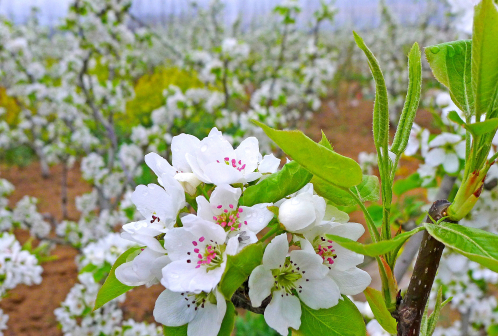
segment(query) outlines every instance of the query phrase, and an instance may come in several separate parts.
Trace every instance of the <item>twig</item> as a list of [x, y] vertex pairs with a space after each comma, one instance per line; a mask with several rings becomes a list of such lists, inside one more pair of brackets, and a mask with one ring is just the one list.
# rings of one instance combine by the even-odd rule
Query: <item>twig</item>
[[[410, 238], [411, 239], [407, 242], [401, 255], [396, 263], [394, 270], [394, 274], [397, 281], [399, 283], [408, 269], [412, 262], [417, 252], [423, 237], [423, 232], [419, 232]], [[438, 192], [435, 199], [447, 199], [453, 187], [457, 177], [445, 175], [443, 179]]]
[[271, 300], [271, 295], [266, 298], [262, 303], [260, 307], [253, 307], [250, 300], [248, 293], [249, 288], [248, 287], [248, 280], [234, 293], [231, 300], [236, 308], [242, 308], [257, 314], [263, 314], [267, 306]]
[[[438, 268], [439, 264], [445, 245], [433, 238], [425, 230], [413, 272], [408, 289], [397, 310], [393, 313], [393, 317], [398, 321], [398, 336], [418, 336], [420, 332], [420, 328], [421, 322], [425, 308]], [[446, 200], [437, 200], [431, 207], [426, 222], [437, 221], [446, 216], [447, 209], [451, 203]]]

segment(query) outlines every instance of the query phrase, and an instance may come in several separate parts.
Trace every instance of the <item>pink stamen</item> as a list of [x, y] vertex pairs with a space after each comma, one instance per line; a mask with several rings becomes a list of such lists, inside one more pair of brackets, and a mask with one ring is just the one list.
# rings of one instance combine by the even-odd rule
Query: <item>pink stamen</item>
[[226, 157], [225, 156], [224, 161], [229, 161], [229, 159], [230, 158]]
[[213, 220], [217, 221], [218, 218], [215, 216], [213, 216]]
[[228, 213], [228, 210], [226, 209], [223, 210], [225, 211], [223, 212]]
[[222, 208], [222, 205], [218, 205], [217, 207], [218, 209]]
[[194, 253], [199, 253], [200, 251], [197, 247], [195, 250], [194, 248]]
[[233, 204], [230, 204], [229, 206], [232, 210], [234, 206], [233, 205]]
[[199, 240], [199, 242], [202, 242], [206, 239], [204, 237], [200, 237]]
[[199, 252], [198, 257], [200, 259], [202, 259], [203, 258], [201, 254]]
[[191, 243], [195, 246], [196, 246], [199, 244], [195, 241], [194, 241]]
[[242, 208], [238, 208], [238, 212], [241, 213], [243, 212], [243, 209]]

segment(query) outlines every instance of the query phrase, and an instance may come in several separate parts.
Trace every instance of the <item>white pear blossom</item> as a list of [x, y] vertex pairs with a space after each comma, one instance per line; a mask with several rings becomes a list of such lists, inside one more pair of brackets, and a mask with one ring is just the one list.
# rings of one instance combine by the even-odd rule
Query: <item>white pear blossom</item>
[[215, 288], [220, 281], [226, 266], [227, 254], [235, 254], [238, 244], [238, 237], [233, 237], [225, 244], [227, 238], [227, 234], [224, 229], [220, 226], [195, 215], [190, 214], [182, 217], [183, 227], [171, 229], [165, 236], [164, 245], [172, 262], [162, 269], [163, 276], [161, 282], [167, 289], [176, 292], [191, 292], [198, 293], [201, 291], [209, 292]]
[[254, 307], [259, 307], [268, 296], [272, 294], [272, 298], [265, 310], [264, 317], [268, 325], [283, 335], [287, 335], [289, 327], [299, 330], [301, 320], [301, 300], [312, 309], [320, 309], [329, 308], [337, 304], [340, 298], [340, 290], [334, 281], [327, 276], [328, 268], [322, 264], [322, 258], [313, 252], [302, 250], [292, 250], [288, 256], [289, 245], [286, 234], [281, 234], [273, 239], [271, 243], [266, 247], [262, 265], [255, 268], [249, 278], [249, 296]]
[[160, 176], [165, 189], [160, 186], [153, 184], [149, 184], [148, 186], [140, 185], [134, 191], [131, 198], [138, 210], [146, 219], [139, 221], [130, 223], [123, 225], [123, 229], [122, 238], [131, 240], [151, 248], [157, 252], [166, 252], [155, 236], [166, 232], [175, 225], [178, 213], [186, 205], [184, 189], [177, 180], [165, 173]]
[[180, 134], [180, 135], [173, 137], [171, 142], [172, 160], [172, 165], [166, 160], [157, 154], [155, 153], [150, 153], [145, 156], [145, 161], [158, 177], [158, 181], [162, 186], [163, 182], [161, 177], [164, 173], [172, 176], [180, 182], [187, 193], [194, 195], [197, 187], [202, 182], [192, 173], [192, 169], [186, 160], [186, 154], [194, 151], [199, 146], [200, 140], [191, 135], [185, 134]]
[[129, 286], [136, 286], [145, 285], [149, 286], [159, 282], [162, 277], [162, 270], [170, 261], [169, 257], [163, 253], [157, 252], [149, 248], [146, 248], [137, 256], [131, 261], [122, 264], [116, 268], [115, 273], [117, 279], [122, 283]]
[[407, 146], [405, 150], [404, 154], [408, 156], [412, 156], [416, 154], [420, 148], [421, 154], [425, 158], [427, 154], [429, 149], [429, 137], [430, 133], [429, 130], [422, 128], [418, 125], [414, 123], [411, 130]]
[[299, 232], [311, 225], [320, 223], [323, 219], [325, 214], [326, 204], [325, 200], [321, 197], [313, 194], [313, 185], [309, 183], [290, 198], [283, 201], [279, 201], [279, 212], [278, 219], [285, 227], [288, 232]]
[[191, 153], [186, 153], [186, 158], [194, 174], [203, 182], [217, 185], [222, 184], [229, 184], [240, 183], [245, 184], [261, 177], [261, 173], [256, 171], [260, 157], [258, 140], [254, 137], [250, 137], [243, 140], [237, 148], [233, 149], [232, 145], [224, 138], [222, 134], [217, 128], [213, 128], [207, 137], [202, 140], [197, 148]]
[[442, 133], [434, 138], [429, 144], [430, 151], [427, 153], [426, 160], [426, 164], [435, 167], [442, 164], [446, 172], [451, 173], [457, 172], [460, 166], [460, 159], [465, 159], [465, 151], [466, 149], [465, 142], [462, 137], [456, 134], [446, 133]]
[[209, 201], [203, 196], [198, 196], [196, 200], [198, 205], [198, 216], [206, 220], [219, 225], [228, 233], [227, 239], [237, 236], [239, 245], [238, 251], [247, 245], [254, 243], [258, 241], [256, 234], [268, 225], [274, 215], [267, 207], [272, 205], [271, 203], [257, 204], [251, 207], [243, 206], [238, 206], [239, 199], [241, 195], [241, 189], [232, 187], [229, 185], [225, 184], [217, 186], [212, 193]]
[[322, 258], [323, 264], [329, 268], [328, 276], [337, 284], [341, 294], [350, 295], [360, 294], [371, 283], [371, 278], [368, 273], [356, 267], [364, 259], [363, 255], [351, 251], [335, 243], [325, 235], [330, 234], [348, 238], [355, 241], [362, 236], [365, 231], [364, 227], [360, 224], [356, 223], [346, 223], [344, 224], [332, 222], [316, 226], [304, 232], [304, 236], [307, 240], [301, 239], [301, 247], [306, 251], [314, 252]]
[[212, 291], [196, 293], [188, 292], [174, 292], [167, 289], [158, 296], [153, 313], [155, 320], [167, 326], [176, 327], [188, 324], [187, 331], [187, 336], [217, 336], [226, 312], [226, 302], [222, 294], [216, 288]]

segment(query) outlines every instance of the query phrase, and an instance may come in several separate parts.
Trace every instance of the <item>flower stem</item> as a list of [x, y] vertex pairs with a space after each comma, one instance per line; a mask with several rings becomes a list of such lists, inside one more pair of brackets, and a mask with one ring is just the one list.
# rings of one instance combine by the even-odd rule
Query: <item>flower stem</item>
[[258, 242], [262, 242], [266, 241], [269, 237], [281, 230], [279, 226], [279, 224], [278, 224], [273, 228], [261, 238]]
[[373, 242], [377, 242], [381, 240], [379, 232], [378, 232], [373, 220], [370, 214], [361, 200], [356, 193], [355, 193], [349, 189], [348, 190], [349, 194], [354, 198], [356, 202], [360, 207], [363, 213], [366, 220], [368, 229]]

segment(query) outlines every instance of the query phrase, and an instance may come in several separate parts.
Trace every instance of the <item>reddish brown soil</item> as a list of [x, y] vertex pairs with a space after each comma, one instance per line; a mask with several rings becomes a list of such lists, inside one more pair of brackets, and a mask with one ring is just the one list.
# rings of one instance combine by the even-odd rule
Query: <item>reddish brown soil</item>
[[[52, 253], [59, 259], [44, 264], [43, 282], [36, 286], [19, 286], [10, 292], [9, 296], [1, 300], [0, 306], [10, 317], [5, 335], [11, 336], [18, 335], [61, 335], [56, 322], [53, 312], [65, 298], [70, 289], [76, 281], [77, 271], [74, 261], [78, 251], [70, 247], [58, 245]], [[325, 106], [322, 112], [315, 117], [307, 132], [315, 141], [320, 138], [320, 129], [324, 131], [337, 152], [356, 159], [361, 151], [373, 152], [375, 149], [371, 138], [372, 112], [372, 102], [359, 101], [357, 106], [353, 106], [347, 102], [340, 102], [335, 108], [331, 103]], [[51, 176], [47, 179], [41, 178], [39, 164], [35, 163], [24, 168], [0, 166], [0, 177], [5, 178], [15, 185], [16, 189], [11, 198], [12, 206], [26, 194], [39, 198], [39, 210], [43, 213], [50, 213], [58, 219], [62, 216], [60, 202], [61, 186], [60, 188], [61, 166], [51, 167]], [[129, 293], [123, 307], [126, 318], [152, 321], [152, 311], [155, 299], [162, 290], [161, 286], [157, 285], [151, 288], [140, 287]], [[91, 189], [82, 179], [77, 166], [70, 170], [68, 182], [69, 206], [69, 218], [76, 219], [78, 215], [74, 205], [74, 197]], [[416, 119], [419, 124], [429, 127], [430, 115], [421, 111]], [[406, 174], [416, 167], [414, 163], [402, 162], [402, 167], [407, 165], [409, 169], [403, 168], [399, 171]], [[17, 229], [16, 235], [23, 243], [28, 237], [26, 232]], [[364, 222], [361, 214], [353, 213], [351, 219], [358, 222]]]

